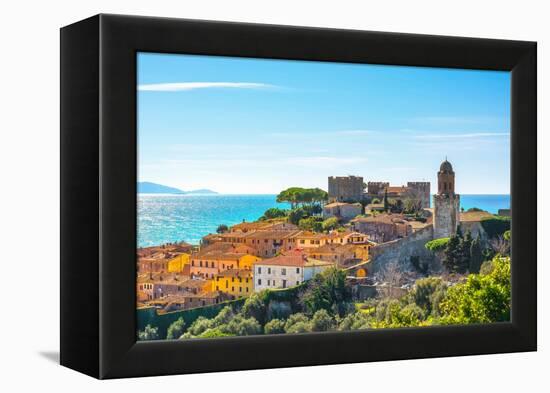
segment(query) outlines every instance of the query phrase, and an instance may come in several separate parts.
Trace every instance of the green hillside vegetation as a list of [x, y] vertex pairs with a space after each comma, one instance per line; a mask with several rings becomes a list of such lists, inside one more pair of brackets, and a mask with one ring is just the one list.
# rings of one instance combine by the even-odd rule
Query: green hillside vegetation
[[[450, 285], [437, 276], [418, 279], [411, 291], [397, 299], [380, 298], [352, 304], [349, 289], [345, 284], [345, 273], [337, 268], [327, 270], [309, 282], [288, 291], [265, 291], [253, 294], [241, 305], [227, 305], [212, 318], [199, 317], [188, 327], [178, 319], [167, 329], [171, 338], [179, 337], [183, 339], [270, 334], [299, 333], [439, 325], [504, 322], [510, 320], [511, 290], [509, 257], [497, 256], [483, 265], [482, 273], [468, 275], [463, 281]], [[137, 335], [140, 340], [159, 339], [158, 330], [149, 325]], [[284, 311], [272, 312], [270, 305], [275, 293], [279, 302], [291, 302], [292, 306]]]

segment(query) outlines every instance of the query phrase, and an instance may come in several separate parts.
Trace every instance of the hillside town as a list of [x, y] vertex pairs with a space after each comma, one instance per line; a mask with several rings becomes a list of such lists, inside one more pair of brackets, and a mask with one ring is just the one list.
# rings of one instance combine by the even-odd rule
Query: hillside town
[[292, 210], [270, 209], [255, 222], [243, 222], [227, 227], [221, 222], [217, 232], [205, 235], [198, 246], [182, 242], [137, 249], [137, 309], [153, 309], [158, 314], [215, 306], [268, 291], [283, 291], [303, 286], [331, 268], [341, 272], [353, 301], [362, 302], [387, 294], [388, 288], [403, 295], [415, 285], [417, 279], [427, 276], [446, 276], [448, 286], [453, 283], [453, 273], [479, 271], [482, 257], [463, 259], [468, 266], [460, 268], [460, 261], [452, 262], [444, 250], [458, 238], [465, 238], [469, 248], [488, 249], [495, 236], [485, 222], [500, 221], [500, 217], [510, 217], [510, 211], [501, 211], [498, 216], [475, 208], [465, 211], [460, 206], [460, 195], [455, 192], [455, 173], [450, 162], [444, 160], [439, 167], [437, 189], [430, 204], [431, 195], [430, 182], [409, 182], [405, 185], [393, 186], [386, 182], [365, 182], [361, 176], [328, 177], [328, 191], [291, 188], [281, 193], [277, 199], [291, 204]]

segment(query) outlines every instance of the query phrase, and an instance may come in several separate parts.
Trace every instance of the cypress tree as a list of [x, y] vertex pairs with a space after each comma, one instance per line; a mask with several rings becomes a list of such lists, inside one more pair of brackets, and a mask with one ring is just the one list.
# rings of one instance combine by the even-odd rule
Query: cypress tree
[[470, 249], [470, 254], [469, 273], [479, 273], [480, 268], [483, 261], [483, 252], [480, 241], [479, 236], [472, 241]]

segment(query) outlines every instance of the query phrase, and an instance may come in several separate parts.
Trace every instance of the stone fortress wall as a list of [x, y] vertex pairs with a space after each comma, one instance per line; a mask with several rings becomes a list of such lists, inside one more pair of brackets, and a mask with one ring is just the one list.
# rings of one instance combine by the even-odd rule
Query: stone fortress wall
[[357, 176], [330, 176], [328, 179], [328, 191], [329, 203], [336, 202], [360, 202], [363, 198], [363, 177]]
[[422, 208], [430, 208], [431, 191], [431, 187], [430, 182], [407, 182], [407, 187], [414, 191], [419, 198], [421, 203]]
[[389, 264], [395, 263], [404, 271], [413, 269], [411, 263], [411, 257], [418, 257], [420, 262], [429, 266], [431, 271], [439, 271], [441, 267], [440, 263], [434, 259], [433, 253], [425, 248], [425, 244], [434, 239], [433, 226], [429, 225], [421, 229], [406, 237], [402, 238], [378, 245], [370, 249], [370, 255], [371, 261], [369, 265], [369, 272], [376, 273]]

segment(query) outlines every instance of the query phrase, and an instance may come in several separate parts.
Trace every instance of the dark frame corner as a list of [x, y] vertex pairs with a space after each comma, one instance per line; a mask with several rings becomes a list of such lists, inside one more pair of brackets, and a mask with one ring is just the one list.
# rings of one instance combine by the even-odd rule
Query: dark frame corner
[[[537, 80], [536, 43], [530, 42], [234, 23], [111, 15], [98, 15], [61, 29], [61, 364], [97, 378], [108, 378], [280, 367], [526, 351], [536, 351], [536, 261], [537, 202], [536, 197]], [[136, 55], [137, 51], [420, 66], [504, 70], [512, 72], [512, 205], [514, 240], [512, 252], [512, 322], [500, 324], [419, 328], [300, 335], [266, 336], [203, 340], [135, 343], [136, 166]], [[240, 355], [236, 360], [224, 355], [238, 350]]]

